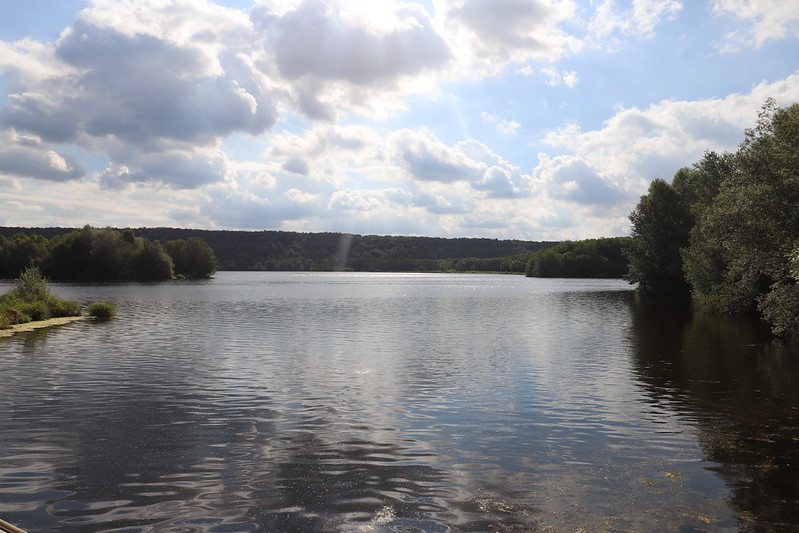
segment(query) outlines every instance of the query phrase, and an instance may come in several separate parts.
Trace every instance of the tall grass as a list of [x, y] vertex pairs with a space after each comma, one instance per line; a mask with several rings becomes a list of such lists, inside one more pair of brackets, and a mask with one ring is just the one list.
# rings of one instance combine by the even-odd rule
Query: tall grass
[[116, 315], [116, 307], [112, 304], [108, 302], [94, 302], [88, 306], [87, 312], [88, 310], [89, 315], [97, 318], [106, 320], [112, 318]]

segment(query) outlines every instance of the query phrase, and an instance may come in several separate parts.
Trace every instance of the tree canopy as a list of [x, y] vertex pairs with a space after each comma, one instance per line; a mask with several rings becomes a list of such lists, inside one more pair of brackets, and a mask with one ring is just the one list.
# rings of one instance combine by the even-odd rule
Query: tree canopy
[[167, 250], [156, 240], [152, 241], [128, 229], [122, 231], [110, 228], [97, 229], [87, 225], [81, 229], [56, 234], [49, 239], [42, 235], [17, 232], [9, 238], [0, 234], [0, 278], [14, 278], [29, 266], [38, 267], [48, 278], [56, 280], [82, 281], [163, 280], [178, 276], [190, 278], [211, 276], [216, 270], [216, 256], [208, 244], [198, 238], [170, 242]]
[[533, 253], [528, 262], [525, 273], [528, 277], [563, 278], [622, 278], [627, 268], [627, 263], [622, 253], [623, 244], [629, 239], [622, 237], [614, 238], [590, 239], [576, 241], [568, 241]]
[[630, 261], [629, 280], [638, 282], [642, 292], [651, 294], [678, 293], [689, 289], [693, 300], [702, 307], [725, 313], [758, 313], [771, 324], [776, 334], [799, 334], [799, 291], [797, 271], [799, 256], [799, 103], [780, 109], [770, 99], [763, 107], [754, 128], [745, 131], [745, 139], [734, 154], [718, 154], [710, 151], [692, 168], [679, 171], [670, 185], [662, 180], [655, 180], [630, 217], [633, 226], [632, 237], [627, 252]]

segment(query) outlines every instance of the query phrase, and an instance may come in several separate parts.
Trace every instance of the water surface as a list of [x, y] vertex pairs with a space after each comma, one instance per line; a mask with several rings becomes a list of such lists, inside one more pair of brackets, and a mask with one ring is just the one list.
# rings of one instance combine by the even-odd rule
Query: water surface
[[119, 307], [119, 317], [109, 322], [86, 321], [0, 340], [0, 518], [33, 531], [172, 531], [176, 532], [315, 531], [796, 531], [799, 527], [799, 355], [794, 346], [771, 340], [757, 324], [641, 305], [625, 282], [610, 280], [547, 280], [495, 275], [220, 272], [210, 281], [98, 285], [53, 284], [53, 293], [83, 302], [108, 299]]

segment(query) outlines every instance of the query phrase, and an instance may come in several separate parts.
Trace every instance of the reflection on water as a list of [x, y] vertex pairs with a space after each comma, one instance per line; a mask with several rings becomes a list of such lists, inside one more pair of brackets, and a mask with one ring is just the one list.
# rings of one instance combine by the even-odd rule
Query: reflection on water
[[667, 310], [639, 304], [634, 321], [635, 348], [633, 352], [633, 364], [637, 377], [644, 383], [651, 401], [681, 413], [696, 426], [698, 441], [706, 458], [715, 463], [710, 469], [720, 474], [730, 489], [729, 499], [743, 530], [795, 531], [799, 526], [799, 390], [799, 351], [796, 346], [771, 339], [763, 325], [740, 318], [722, 319], [701, 313], [691, 316], [689, 310]]
[[0, 340], [0, 517], [33, 531], [430, 531], [785, 531], [798, 529], [799, 404], [794, 386], [799, 368], [796, 348], [769, 339], [753, 324], [642, 306], [622, 281], [536, 280], [514, 276], [242, 273], [223, 272], [210, 282], [53, 287], [58, 295], [83, 301], [108, 300], [119, 305], [119, 318], [105, 323], [86, 321]]

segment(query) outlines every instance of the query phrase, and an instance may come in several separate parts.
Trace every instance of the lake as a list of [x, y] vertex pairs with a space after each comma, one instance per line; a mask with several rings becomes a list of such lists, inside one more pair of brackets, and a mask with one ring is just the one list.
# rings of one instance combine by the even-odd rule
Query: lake
[[88, 320], [0, 339], [0, 518], [31, 531], [307, 532], [640, 531], [799, 531], [799, 350], [769, 337], [759, 323], [640, 303], [627, 283], [616, 280], [552, 280], [508, 275], [220, 272], [210, 281], [95, 285], [51, 284], [53, 294], [85, 303], [103, 299], [118, 305], [118, 318], [105, 322]]

